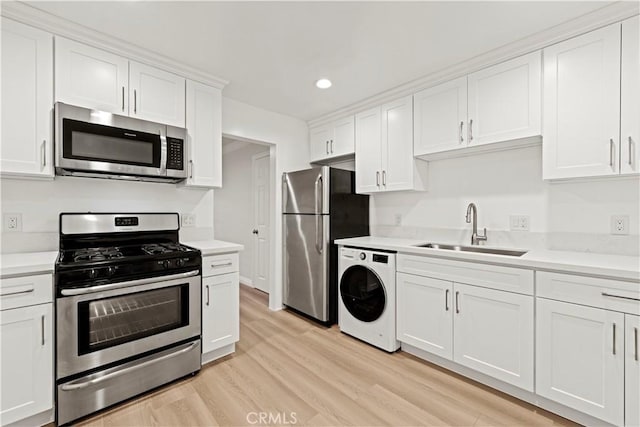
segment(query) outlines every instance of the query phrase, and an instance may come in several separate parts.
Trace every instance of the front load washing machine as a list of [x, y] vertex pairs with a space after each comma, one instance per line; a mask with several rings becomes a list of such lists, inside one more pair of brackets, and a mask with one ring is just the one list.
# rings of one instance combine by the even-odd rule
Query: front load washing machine
[[341, 331], [352, 336], [389, 352], [394, 352], [400, 347], [396, 337], [396, 257], [395, 253], [364, 249], [341, 247], [339, 255], [339, 298], [338, 323]]

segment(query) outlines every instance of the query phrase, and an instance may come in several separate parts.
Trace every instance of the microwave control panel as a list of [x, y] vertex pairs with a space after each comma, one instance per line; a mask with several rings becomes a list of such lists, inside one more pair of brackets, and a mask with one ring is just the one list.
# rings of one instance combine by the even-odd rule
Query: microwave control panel
[[167, 169], [180, 170], [184, 170], [184, 140], [177, 138], [167, 137]]

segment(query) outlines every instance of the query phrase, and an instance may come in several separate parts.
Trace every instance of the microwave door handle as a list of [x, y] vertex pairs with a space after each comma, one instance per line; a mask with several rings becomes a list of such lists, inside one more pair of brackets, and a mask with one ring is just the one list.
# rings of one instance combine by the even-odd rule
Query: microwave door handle
[[166, 136], [161, 133], [160, 132], [161, 150], [161, 156], [159, 173], [162, 177], [167, 175], [167, 141]]

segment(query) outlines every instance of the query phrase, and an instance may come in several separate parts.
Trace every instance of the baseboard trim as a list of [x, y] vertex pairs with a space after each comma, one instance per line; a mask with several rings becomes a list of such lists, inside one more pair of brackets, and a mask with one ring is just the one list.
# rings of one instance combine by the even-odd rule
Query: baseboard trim
[[233, 353], [235, 352], [235, 343], [233, 343], [228, 345], [212, 351], [201, 355], [201, 365], [204, 365], [218, 359]]
[[248, 286], [253, 287], [253, 283], [252, 279], [241, 275], [240, 274], [239, 279], [240, 283]]

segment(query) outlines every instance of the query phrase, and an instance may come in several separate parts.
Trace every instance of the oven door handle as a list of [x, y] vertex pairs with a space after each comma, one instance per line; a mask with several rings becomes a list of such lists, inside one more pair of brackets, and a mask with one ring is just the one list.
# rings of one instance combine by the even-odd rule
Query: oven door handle
[[191, 277], [199, 274], [199, 270], [193, 270], [188, 272], [150, 278], [140, 279], [131, 281], [114, 283], [83, 288], [74, 288], [61, 290], [61, 294], [64, 296], [73, 296], [99, 292], [122, 288], [161, 282]]
[[124, 375], [133, 371], [144, 368], [159, 362], [179, 356], [192, 350], [198, 345], [198, 342], [191, 342], [188, 346], [174, 352], [136, 364], [131, 365], [119, 370], [111, 372], [102, 376], [81, 382], [72, 382], [61, 386], [61, 390], [68, 391], [76, 390], [85, 388], [119, 376]]

